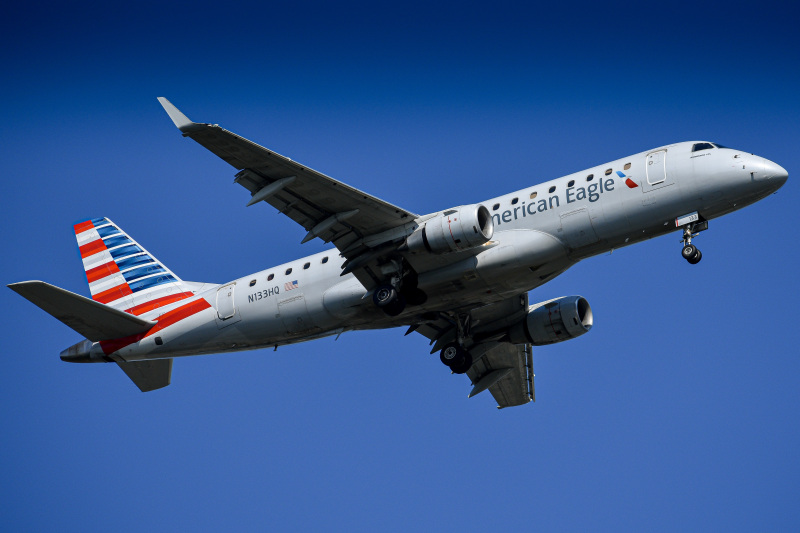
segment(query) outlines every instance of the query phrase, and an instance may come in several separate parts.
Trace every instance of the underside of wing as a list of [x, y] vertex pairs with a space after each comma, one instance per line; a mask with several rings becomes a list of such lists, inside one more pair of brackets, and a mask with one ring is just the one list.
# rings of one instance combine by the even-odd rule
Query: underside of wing
[[[264, 201], [299, 224], [308, 232], [303, 242], [314, 238], [333, 243], [348, 258], [357, 256], [367, 247], [360, 245], [364, 238], [413, 224], [418, 215], [384, 201], [329, 177], [215, 125], [192, 122], [163, 97], [159, 101], [183, 135], [191, 138], [238, 170], [235, 180], [252, 194], [248, 206]], [[398, 234], [406, 235], [401, 228]]]
[[469, 397], [475, 396], [486, 390], [490, 392], [500, 408], [522, 405], [535, 399], [532, 348], [530, 344], [511, 344], [506, 336], [509, 327], [520, 320], [528, 310], [528, 294], [520, 294], [501, 301], [468, 309], [460, 309], [447, 313], [440, 313], [437, 318], [411, 326], [408, 333], [415, 331], [430, 339], [432, 347], [431, 353], [435, 353], [453, 342], [461, 342], [473, 362], [466, 372], [473, 386]]
[[473, 383], [473, 388], [469, 396], [474, 396], [487, 389], [492, 395], [500, 408], [522, 405], [531, 401], [535, 401], [534, 378], [531, 348], [531, 344], [519, 345], [504, 343], [493, 343], [466, 373]]

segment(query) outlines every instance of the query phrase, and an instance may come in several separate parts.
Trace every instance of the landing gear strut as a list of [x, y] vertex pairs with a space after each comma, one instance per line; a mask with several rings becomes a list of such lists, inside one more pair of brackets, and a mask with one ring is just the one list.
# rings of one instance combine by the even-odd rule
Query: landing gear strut
[[695, 228], [695, 224], [688, 224], [690, 225], [684, 226], [682, 243], [684, 245], [681, 252], [682, 257], [687, 260], [691, 264], [697, 264], [702, 258], [702, 254], [700, 250], [691, 243], [693, 237], [698, 234], [692, 232]]

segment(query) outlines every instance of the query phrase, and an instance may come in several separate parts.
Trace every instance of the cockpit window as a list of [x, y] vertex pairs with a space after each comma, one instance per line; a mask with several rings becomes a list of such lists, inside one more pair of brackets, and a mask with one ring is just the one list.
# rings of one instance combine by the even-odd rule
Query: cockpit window
[[693, 145], [692, 152], [695, 152], [708, 149], [713, 149], [714, 145], [710, 143], [697, 143]]

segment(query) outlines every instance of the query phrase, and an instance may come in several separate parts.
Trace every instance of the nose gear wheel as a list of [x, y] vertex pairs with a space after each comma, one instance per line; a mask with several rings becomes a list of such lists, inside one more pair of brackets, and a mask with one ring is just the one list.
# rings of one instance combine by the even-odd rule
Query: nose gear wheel
[[681, 256], [691, 264], [697, 264], [702, 258], [702, 254], [698, 248], [691, 243], [692, 239], [697, 234], [693, 234], [695, 224], [691, 224], [683, 228], [683, 240], [681, 241], [684, 245], [681, 251]]

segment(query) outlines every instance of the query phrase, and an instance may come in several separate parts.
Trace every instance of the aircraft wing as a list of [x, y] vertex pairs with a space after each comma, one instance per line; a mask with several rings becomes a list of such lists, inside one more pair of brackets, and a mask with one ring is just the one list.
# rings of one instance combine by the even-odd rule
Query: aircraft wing
[[[472, 336], [479, 340], [475, 344], [466, 347], [475, 362], [467, 372], [473, 387], [469, 394], [470, 398], [488, 389], [500, 408], [521, 405], [535, 400], [532, 348], [530, 344], [515, 345], [507, 342], [501, 342], [502, 334], [509, 326], [523, 317], [528, 308], [528, 298], [526, 293], [496, 303], [476, 307], [470, 310], [458, 310], [469, 315], [469, 322], [461, 326], [469, 329]], [[445, 345], [455, 339], [457, 327], [448, 316], [442, 315], [439, 319], [412, 325], [408, 333], [415, 331], [430, 339], [433, 346], [431, 353], [435, 353]]]
[[473, 388], [468, 397], [474, 396], [487, 389], [492, 395], [500, 408], [521, 405], [535, 400], [534, 379], [532, 356], [532, 348], [531, 344], [515, 345], [508, 343], [494, 343], [494, 346], [489, 346], [483, 356], [478, 359], [467, 372], [467, 376], [472, 380]]
[[159, 97], [159, 101], [180, 131], [206, 148], [238, 170], [235, 181], [251, 192], [251, 199], [247, 205], [265, 201], [305, 228], [308, 233], [302, 243], [317, 237], [326, 242], [333, 242], [345, 258], [353, 260], [370, 250], [369, 237], [390, 232], [385, 239], [378, 238], [377, 245], [392, 239], [394, 229], [401, 238], [406, 236], [404, 225], [413, 226], [417, 215], [356, 189], [265, 148], [216, 125], [192, 122], [165, 98]]

